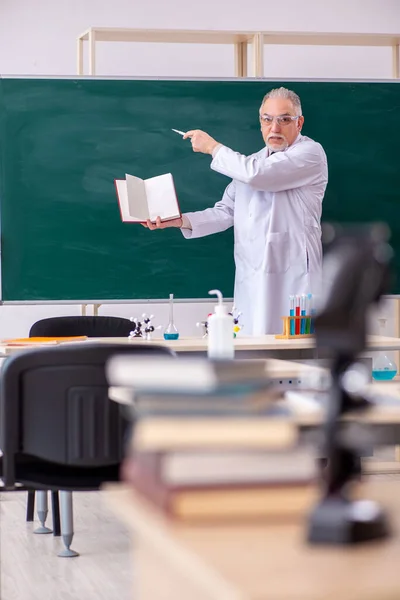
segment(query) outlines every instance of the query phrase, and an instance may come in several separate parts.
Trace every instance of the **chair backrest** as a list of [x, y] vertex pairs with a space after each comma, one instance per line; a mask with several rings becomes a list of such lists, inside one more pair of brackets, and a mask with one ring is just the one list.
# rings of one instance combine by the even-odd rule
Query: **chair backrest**
[[172, 358], [176, 355], [166, 347], [146, 344], [127, 344], [84, 343], [24, 351], [8, 358], [3, 365], [0, 386], [0, 447], [3, 451], [3, 479], [6, 486], [13, 486], [18, 479], [17, 463], [25, 457], [34, 457], [48, 463], [73, 467], [107, 467], [119, 464], [123, 458], [124, 432], [128, 423], [122, 416], [119, 405], [108, 399], [108, 385], [105, 374], [105, 364], [113, 354], [167, 354]]
[[128, 337], [133, 328], [130, 320], [126, 318], [107, 316], [64, 316], [62, 317], [53, 317], [40, 320], [33, 324], [29, 333], [29, 337], [51, 337], [78, 336], [83, 335], [89, 337]]

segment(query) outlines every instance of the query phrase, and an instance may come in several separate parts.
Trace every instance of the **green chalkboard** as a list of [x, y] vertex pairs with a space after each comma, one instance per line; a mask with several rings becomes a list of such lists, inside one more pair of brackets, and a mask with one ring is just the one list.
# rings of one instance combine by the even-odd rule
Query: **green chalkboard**
[[150, 232], [140, 226], [121, 223], [113, 180], [129, 173], [146, 178], [169, 172], [173, 174], [182, 211], [199, 210], [212, 205], [220, 198], [229, 179], [209, 169], [210, 157], [192, 153], [190, 144], [171, 131], [172, 127], [184, 130], [200, 127], [225, 144], [245, 154], [259, 150], [263, 145], [258, 122], [258, 109], [263, 96], [272, 86], [285, 85], [300, 93], [305, 117], [304, 133], [322, 143], [328, 155], [329, 183], [323, 210], [323, 219], [344, 222], [386, 220], [391, 226], [398, 267], [400, 263], [400, 174], [398, 145], [400, 136], [400, 88], [398, 82], [359, 82], [230, 80], [32, 79], [2, 78], [0, 82], [0, 171], [1, 277], [2, 301], [160, 299], [172, 292], [179, 298], [205, 298], [209, 289], [219, 287], [228, 298], [233, 294], [233, 237], [231, 231], [198, 240], [185, 240], [178, 230]]

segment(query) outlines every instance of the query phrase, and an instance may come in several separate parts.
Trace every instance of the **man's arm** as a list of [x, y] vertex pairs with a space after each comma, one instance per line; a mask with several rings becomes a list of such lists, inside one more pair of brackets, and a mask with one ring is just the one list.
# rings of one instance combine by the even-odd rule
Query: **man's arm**
[[235, 190], [236, 187], [235, 182], [231, 182], [227, 187], [221, 200], [215, 204], [214, 208], [209, 208], [202, 211], [191, 212], [182, 215], [183, 223], [181, 230], [185, 238], [197, 238], [224, 231], [233, 226], [234, 212]]
[[182, 214], [182, 224], [181, 229], [187, 229], [192, 230], [192, 227], [190, 221], [187, 216], [186, 214]]
[[277, 152], [272, 157], [247, 156], [240, 154], [221, 144], [202, 130], [192, 130], [185, 133], [184, 139], [190, 138], [194, 151], [213, 155], [211, 166], [212, 169], [231, 178], [247, 184], [257, 190], [273, 192], [278, 192], [323, 182], [327, 183], [327, 173], [326, 156], [320, 144], [312, 141], [305, 141], [294, 145], [284, 152]]
[[185, 238], [196, 238], [224, 231], [233, 225], [234, 206], [235, 194], [235, 182], [231, 182], [227, 187], [221, 200], [216, 203], [214, 207], [200, 211], [185, 213], [180, 218], [162, 222], [159, 216], [154, 223], [149, 220], [145, 223], [141, 224], [151, 230], [155, 230], [169, 228], [173, 227], [180, 228]]
[[278, 152], [269, 158], [253, 156], [247, 157], [223, 146], [218, 149], [211, 163], [211, 169], [249, 185], [255, 189], [262, 191], [277, 192], [318, 183], [325, 177], [327, 180], [326, 163], [326, 158], [319, 144], [312, 142], [302, 142], [284, 152]]

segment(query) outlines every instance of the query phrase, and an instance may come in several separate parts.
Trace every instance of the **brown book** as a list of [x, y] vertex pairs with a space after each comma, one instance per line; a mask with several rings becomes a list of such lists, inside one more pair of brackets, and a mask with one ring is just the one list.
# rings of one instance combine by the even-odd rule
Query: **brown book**
[[316, 485], [309, 484], [267, 485], [257, 485], [237, 487], [230, 486], [198, 489], [170, 488], [144, 477], [136, 480], [134, 488], [169, 517], [180, 520], [199, 522], [262, 519], [300, 518], [306, 514], [318, 497], [318, 490]]
[[262, 450], [240, 449], [227, 449], [218, 450], [208, 449], [159, 452], [138, 452], [133, 448], [131, 456], [127, 457], [123, 469], [123, 478], [128, 481], [133, 480], [136, 473], [144, 477], [150, 477], [161, 484], [176, 487], [192, 487], [196, 488], [213, 486], [234, 485], [305, 483], [313, 481], [317, 478], [317, 471], [315, 453], [312, 448], [304, 444], [299, 447], [295, 446], [291, 449], [277, 452]]
[[253, 448], [282, 449], [292, 447], [298, 441], [298, 431], [294, 423], [285, 418], [250, 417], [246, 418], [224, 417], [220, 418], [210, 417], [202, 417], [192, 418], [183, 416], [163, 417], [156, 417], [140, 419], [135, 426], [134, 443], [137, 450], [142, 451], [168, 450], [182, 448]]
[[318, 489], [315, 484], [302, 482], [296, 483], [291, 482], [275, 484], [255, 483], [243, 485], [243, 483], [217, 484], [206, 486], [175, 486], [167, 485], [158, 479], [147, 469], [140, 468], [137, 462], [132, 460], [125, 463], [122, 475], [124, 479], [129, 481], [137, 491], [171, 518], [188, 521], [201, 522], [261, 519], [292, 519], [304, 516], [318, 498]]

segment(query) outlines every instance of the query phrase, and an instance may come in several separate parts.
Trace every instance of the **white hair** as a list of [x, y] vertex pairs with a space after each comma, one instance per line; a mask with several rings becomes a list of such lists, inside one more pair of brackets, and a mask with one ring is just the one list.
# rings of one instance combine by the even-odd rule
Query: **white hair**
[[276, 88], [269, 91], [264, 97], [261, 105], [260, 110], [266, 101], [270, 98], [282, 98], [290, 100], [292, 104], [296, 114], [296, 116], [301, 116], [302, 114], [301, 102], [299, 96], [293, 91], [283, 87], [279, 87], [281, 88]]

